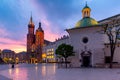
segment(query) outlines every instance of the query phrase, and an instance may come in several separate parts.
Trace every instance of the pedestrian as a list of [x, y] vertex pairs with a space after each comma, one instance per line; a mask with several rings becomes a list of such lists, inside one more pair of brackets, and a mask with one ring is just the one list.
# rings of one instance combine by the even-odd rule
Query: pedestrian
[[14, 68], [14, 63], [12, 63], [12, 68]]

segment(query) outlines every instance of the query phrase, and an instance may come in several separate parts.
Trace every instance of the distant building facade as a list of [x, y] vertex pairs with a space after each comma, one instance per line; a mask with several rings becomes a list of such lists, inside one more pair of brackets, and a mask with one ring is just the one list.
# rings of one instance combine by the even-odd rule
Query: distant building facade
[[10, 63], [15, 61], [16, 57], [15, 52], [11, 50], [5, 49], [3, 51], [2, 49], [1, 56], [2, 60], [3, 59], [5, 63]]
[[2, 49], [0, 56], [5, 63], [14, 63], [12, 62], [17, 63], [23, 63], [27, 61], [26, 59], [27, 55], [26, 57], [26, 52], [22, 52], [16, 53], [13, 51], [8, 49], [4, 49], [3, 51]]
[[27, 60], [26, 59], [27, 57], [26, 52], [20, 52], [16, 54], [15, 53], [15, 58], [16, 56], [15, 61], [17, 63], [26, 63]]
[[58, 39], [55, 40], [57, 41], [52, 42], [47, 45], [43, 47], [43, 51], [42, 52], [46, 54], [46, 62], [58, 62], [59, 60], [56, 55], [55, 52], [55, 51], [59, 45], [63, 43], [70, 44], [70, 41], [69, 36], [64, 35], [64, 36]]

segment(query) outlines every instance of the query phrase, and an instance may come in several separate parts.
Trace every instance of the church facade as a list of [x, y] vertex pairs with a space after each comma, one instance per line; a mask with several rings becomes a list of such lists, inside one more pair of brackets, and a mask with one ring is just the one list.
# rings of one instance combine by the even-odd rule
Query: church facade
[[35, 26], [32, 20], [32, 16], [31, 15], [30, 21], [28, 25], [28, 29], [27, 40], [27, 59], [28, 63], [32, 63], [39, 62], [42, 60], [42, 48], [44, 44], [44, 32], [41, 26], [41, 23], [39, 23], [39, 26], [37, 30], [35, 32]]
[[[101, 21], [97, 21], [91, 17], [91, 10], [87, 4], [86, 4], [84, 8], [82, 10], [82, 19], [78, 21], [74, 27], [70, 29], [66, 29], [66, 30], [69, 34], [69, 36], [64, 36], [61, 38], [57, 40], [51, 44], [44, 46], [43, 51], [44, 54], [45, 52], [47, 56], [49, 54], [48, 50], [52, 49], [53, 50], [54, 58], [50, 57], [46, 57], [47, 61], [52, 60], [58, 60], [58, 59], [55, 54], [55, 51], [58, 46], [63, 43], [69, 44], [73, 46], [74, 48], [75, 56], [69, 58], [70, 63], [71, 61], [72, 66], [77, 67], [92, 67], [99, 66], [103, 65], [103, 66], [109, 63], [110, 61], [110, 49], [108, 36], [106, 34], [102, 34], [99, 32], [103, 30], [105, 26], [104, 24], [113, 25], [113, 24], [116, 25], [116, 23], [119, 28], [120, 24], [120, 14], [118, 15], [113, 16], [102, 20]], [[117, 40], [116, 48], [115, 53], [113, 60], [114, 63], [120, 63], [120, 47], [119, 40]], [[113, 22], [113, 21], [118, 21], [114, 23]]]

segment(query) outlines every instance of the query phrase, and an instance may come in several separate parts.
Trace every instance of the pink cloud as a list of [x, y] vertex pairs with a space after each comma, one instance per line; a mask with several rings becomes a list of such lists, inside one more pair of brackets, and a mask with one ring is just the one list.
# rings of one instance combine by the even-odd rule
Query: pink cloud
[[0, 49], [4, 50], [2, 49], [8, 49], [12, 50], [16, 52], [26, 51], [26, 47], [25, 44], [26, 46], [25, 42], [26, 43], [25, 39], [22, 41], [14, 40], [6, 37], [11, 36], [11, 33], [10, 35], [9, 31], [6, 30], [3, 24], [0, 24]]
[[26, 51], [25, 41], [20, 41], [14, 40], [7, 38], [0, 38], [0, 49], [4, 50], [2, 49], [8, 49], [12, 50], [16, 52]]
[[56, 41], [54, 40], [56, 39], [61, 35], [55, 34], [51, 31], [51, 26], [52, 26], [50, 22], [46, 20], [42, 20], [42, 24], [43, 23], [45, 27], [43, 28], [45, 28], [44, 33], [45, 39], [52, 41]]
[[[5, 24], [0, 23], [0, 37], [5, 37], [10, 35], [9, 31], [7, 31], [4, 25]], [[0, 20], [0, 22], [1, 22], [1, 21]]]
[[[43, 6], [37, 3], [36, 1], [33, 1], [33, 4], [36, 10], [36, 13], [37, 15], [36, 16], [35, 19], [37, 19], [37, 21], [41, 21], [42, 22], [42, 27], [44, 29], [44, 35], [46, 40], [49, 40], [49, 41], [55, 41], [55, 39], [59, 38], [60, 35], [56, 33], [56, 34], [54, 32], [52, 32], [53, 25], [52, 25], [51, 21], [48, 21], [46, 16], [47, 15], [46, 12]], [[38, 16], [40, 16], [40, 18]], [[41, 19], [40, 19], [41, 18]], [[57, 26], [56, 27], [57, 27]]]
[[25, 45], [25, 43], [20, 41], [14, 40], [7, 38], [0, 38], [0, 42], [8, 44], [18, 44]]
[[46, 29], [45, 34], [46, 35], [44, 35], [46, 40], [55, 41], [55, 39], [59, 38], [59, 35], [57, 34], [55, 34], [48, 30], [48, 32]]

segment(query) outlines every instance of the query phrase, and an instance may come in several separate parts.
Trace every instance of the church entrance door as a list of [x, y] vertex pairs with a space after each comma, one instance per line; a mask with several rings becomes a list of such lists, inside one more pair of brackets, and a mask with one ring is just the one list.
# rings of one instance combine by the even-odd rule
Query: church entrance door
[[82, 63], [83, 67], [89, 67], [90, 65], [90, 56], [83, 56], [83, 65]]
[[85, 51], [81, 53], [82, 63], [82, 65], [80, 66], [85, 67], [90, 67], [91, 65], [91, 52], [89, 51]]

